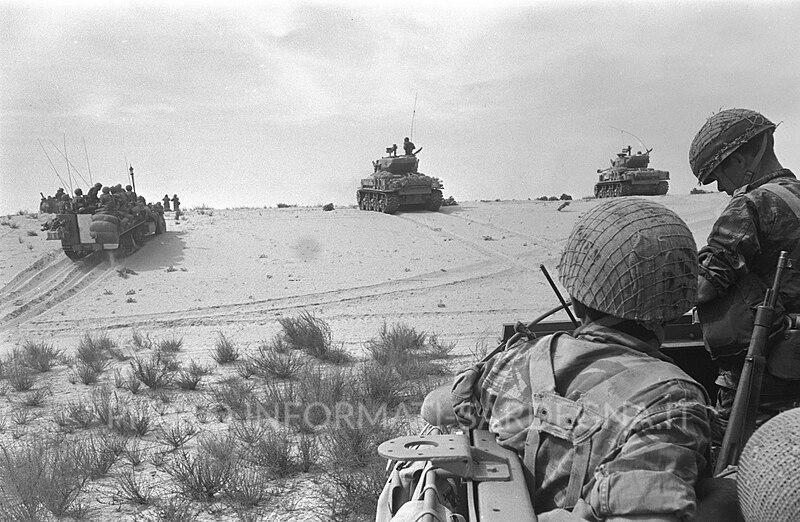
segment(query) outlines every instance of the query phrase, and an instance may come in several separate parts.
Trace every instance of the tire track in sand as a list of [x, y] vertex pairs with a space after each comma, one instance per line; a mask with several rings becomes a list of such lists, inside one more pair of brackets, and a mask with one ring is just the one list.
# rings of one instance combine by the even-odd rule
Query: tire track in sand
[[4, 313], [0, 323], [0, 333], [16, 327], [40, 315], [77, 294], [86, 290], [114, 269], [106, 263], [103, 255], [93, 255], [80, 262], [73, 262], [67, 259], [68, 265], [61, 266], [61, 260], [51, 266], [47, 266], [27, 279], [23, 278], [10, 294], [15, 296], [14, 300], [0, 308], [0, 313]]

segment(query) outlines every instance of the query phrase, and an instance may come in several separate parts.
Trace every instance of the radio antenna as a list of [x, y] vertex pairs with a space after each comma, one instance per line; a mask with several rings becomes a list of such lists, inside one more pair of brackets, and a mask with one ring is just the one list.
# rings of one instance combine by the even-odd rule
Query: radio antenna
[[644, 148], [646, 150], [650, 150], [644, 142], [637, 136], [632, 133], [616, 127], [609, 125], [608, 124], [609, 127], [622, 133], [628, 134], [629, 135], [633, 137], [640, 142], [640, 143]]
[[90, 179], [89, 182], [92, 187], [93, 183], [91, 172], [88, 155], [85, 142], [85, 137], [82, 137], [85, 155], [87, 166], [88, 174]]
[[417, 101], [418, 93], [419, 92], [415, 93], [415, 98], [412, 113], [411, 129], [410, 134], [410, 139], [413, 143], [413, 133], [414, 127], [415, 113]]

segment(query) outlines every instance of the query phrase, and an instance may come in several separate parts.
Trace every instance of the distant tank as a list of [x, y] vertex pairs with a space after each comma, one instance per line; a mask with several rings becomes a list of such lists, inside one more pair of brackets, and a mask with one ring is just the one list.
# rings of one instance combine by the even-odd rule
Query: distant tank
[[652, 148], [643, 153], [631, 154], [631, 147], [627, 146], [618, 154], [616, 159], [611, 160], [612, 167], [602, 170], [598, 168], [599, 179], [594, 188], [595, 196], [599, 198], [632, 195], [666, 195], [669, 188], [669, 172], [648, 168]]
[[374, 173], [369, 177], [361, 180], [361, 186], [357, 191], [356, 197], [358, 205], [361, 210], [371, 210], [391, 214], [403, 206], [420, 205], [431, 211], [438, 211], [443, 202], [442, 185], [438, 178], [428, 176], [418, 171], [419, 161], [416, 154], [421, 148], [412, 154], [397, 156], [395, 147], [386, 149], [389, 155], [373, 161]]

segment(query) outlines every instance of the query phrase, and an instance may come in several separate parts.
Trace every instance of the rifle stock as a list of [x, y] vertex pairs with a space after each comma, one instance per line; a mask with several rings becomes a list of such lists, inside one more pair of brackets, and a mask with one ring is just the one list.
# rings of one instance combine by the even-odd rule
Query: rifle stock
[[714, 471], [715, 475], [722, 473], [728, 466], [736, 465], [745, 444], [754, 431], [756, 422], [764, 371], [766, 364], [766, 349], [771, 327], [775, 317], [775, 308], [783, 271], [789, 264], [788, 252], [781, 251], [772, 287], [766, 291], [763, 303], [757, 307], [753, 331], [737, 388], [731, 414]]

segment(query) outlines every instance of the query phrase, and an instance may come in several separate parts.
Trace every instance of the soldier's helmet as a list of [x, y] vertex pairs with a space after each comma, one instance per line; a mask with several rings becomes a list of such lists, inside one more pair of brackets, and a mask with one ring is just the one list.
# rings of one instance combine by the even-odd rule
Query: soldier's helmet
[[77, 196], [82, 195], [83, 193], [81, 188], [77, 188], [74, 190], [74, 194]]
[[764, 132], [773, 132], [776, 127], [774, 123], [758, 112], [747, 109], [727, 109], [715, 114], [707, 119], [692, 141], [689, 152], [689, 160], [692, 171], [702, 185], [711, 183], [716, 180], [711, 174], [728, 156], [741, 146], [753, 138]]
[[130, 185], [126, 185], [125, 188], [126, 191], [130, 191], [132, 190], [132, 186]]
[[569, 236], [558, 266], [559, 279], [572, 296], [587, 306], [604, 313], [621, 318], [652, 322], [663, 322], [679, 317], [692, 307], [696, 300], [698, 265], [696, 244], [686, 224], [677, 214], [660, 204], [640, 198], [626, 198], [602, 203], [580, 217]]
[[94, 187], [95, 187], [99, 189], [102, 187], [102, 183], [98, 183], [100, 182], [96, 183], [95, 183]]
[[750, 437], [741, 455], [737, 476], [738, 503], [746, 521], [795, 521], [800, 519], [800, 407], [784, 412], [770, 419]]
[[111, 188], [107, 186], [103, 186], [105, 187], [102, 187], [102, 192], [103, 194], [107, 194], [110, 193]]

